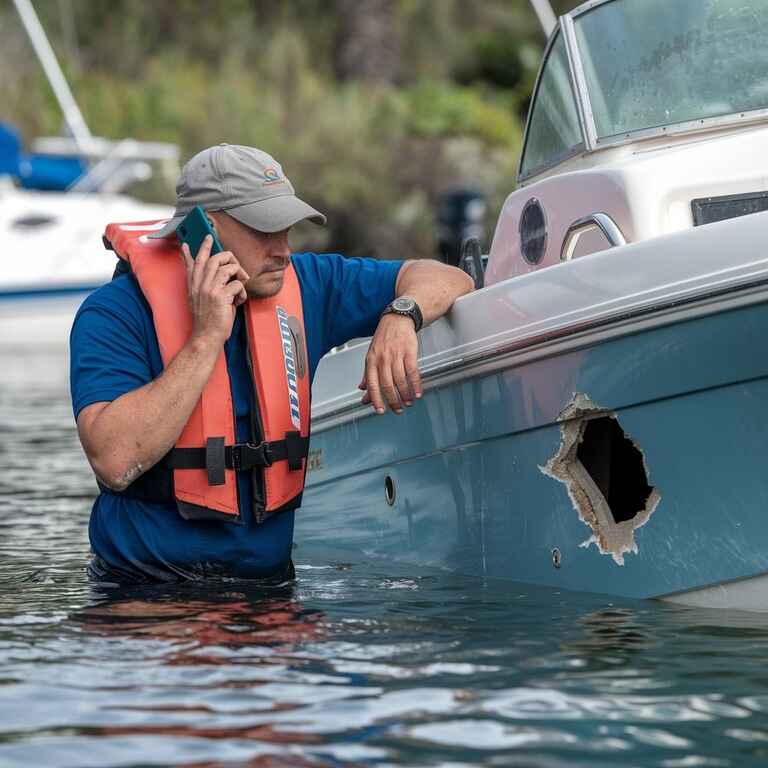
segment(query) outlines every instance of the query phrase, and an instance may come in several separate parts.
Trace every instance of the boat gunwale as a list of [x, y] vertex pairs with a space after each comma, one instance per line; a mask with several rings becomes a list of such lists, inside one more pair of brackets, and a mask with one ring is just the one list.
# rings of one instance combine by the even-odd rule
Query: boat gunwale
[[[740, 281], [689, 294], [675, 294], [662, 301], [654, 300], [634, 307], [597, 316], [579, 323], [552, 328], [540, 334], [534, 334], [492, 347], [442, 360], [432, 365], [427, 364], [422, 367], [421, 374], [425, 392], [442, 387], [460, 380], [467, 380], [542, 359], [592, 346], [598, 343], [701, 317], [768, 302], [768, 264], [765, 270], [757, 279], [750, 274]], [[334, 398], [339, 404], [324, 408], [320, 406], [312, 417], [312, 432], [318, 433], [347, 422], [374, 414], [370, 406], [360, 403], [359, 394], [356, 390]]]

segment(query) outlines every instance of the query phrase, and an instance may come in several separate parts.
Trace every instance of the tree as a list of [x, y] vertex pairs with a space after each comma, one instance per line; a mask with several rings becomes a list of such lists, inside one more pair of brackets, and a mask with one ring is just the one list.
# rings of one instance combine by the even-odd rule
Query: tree
[[392, 83], [397, 73], [400, 51], [400, 40], [399, 17], [395, 0], [336, 0], [335, 5], [338, 20], [334, 62], [336, 77], [342, 81], [357, 80], [376, 82]]

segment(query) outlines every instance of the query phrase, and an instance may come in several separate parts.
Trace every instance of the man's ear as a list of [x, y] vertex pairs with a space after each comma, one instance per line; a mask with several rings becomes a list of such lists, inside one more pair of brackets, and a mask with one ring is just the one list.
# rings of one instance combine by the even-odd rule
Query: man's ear
[[218, 223], [216, 212], [207, 212], [207, 216], [210, 222], [215, 233], [219, 236], [219, 221]]

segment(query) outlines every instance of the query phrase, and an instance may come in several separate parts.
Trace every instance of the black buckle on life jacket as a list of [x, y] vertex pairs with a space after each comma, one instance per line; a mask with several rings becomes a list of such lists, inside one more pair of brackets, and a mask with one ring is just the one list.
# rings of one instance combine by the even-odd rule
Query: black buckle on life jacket
[[233, 445], [229, 448], [231, 459], [231, 465], [234, 470], [248, 470], [258, 467], [271, 467], [273, 463], [273, 457], [270, 443], [264, 442], [257, 444], [247, 442]]
[[264, 442], [257, 444], [248, 442], [225, 446], [223, 437], [208, 438], [205, 448], [191, 447], [173, 448], [156, 466], [172, 470], [207, 469], [209, 485], [219, 485], [225, 482], [224, 468], [237, 471], [271, 467], [276, 462], [286, 460], [290, 470], [297, 471], [302, 470], [309, 451], [309, 436], [304, 437], [298, 432], [287, 432], [283, 440]]

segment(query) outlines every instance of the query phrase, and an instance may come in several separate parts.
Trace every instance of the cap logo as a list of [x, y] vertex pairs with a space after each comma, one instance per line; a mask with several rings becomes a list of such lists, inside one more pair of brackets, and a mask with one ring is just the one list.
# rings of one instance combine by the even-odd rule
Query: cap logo
[[280, 174], [278, 170], [273, 167], [268, 167], [264, 169], [265, 185], [270, 184], [279, 183], [283, 181], [283, 179]]

